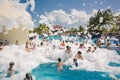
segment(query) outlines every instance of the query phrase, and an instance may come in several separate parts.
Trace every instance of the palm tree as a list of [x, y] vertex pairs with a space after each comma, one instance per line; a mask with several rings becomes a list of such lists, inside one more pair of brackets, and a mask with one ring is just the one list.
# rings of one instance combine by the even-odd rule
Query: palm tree
[[108, 9], [104, 11], [102, 15], [103, 19], [103, 20], [99, 25], [99, 26], [110, 25], [108, 26], [113, 25], [114, 27], [115, 23], [114, 18], [112, 11], [109, 9]]
[[80, 32], [84, 32], [85, 30], [85, 28], [83, 26], [79, 26], [78, 31]]
[[93, 29], [94, 30], [98, 30], [96, 29], [103, 27], [107, 28], [104, 26], [108, 26], [113, 25], [114, 27], [115, 23], [114, 18], [112, 11], [110, 9], [106, 9], [108, 10], [102, 11], [98, 10], [97, 15], [96, 13], [93, 17], [92, 15], [89, 20], [88, 31], [92, 34]]
[[109, 33], [115, 33], [119, 31], [119, 29], [115, 27], [113, 27], [109, 29]]
[[37, 34], [49, 33], [49, 29], [50, 30], [48, 26], [44, 24], [40, 24], [39, 27], [35, 28], [34, 31], [35, 32], [39, 33]]

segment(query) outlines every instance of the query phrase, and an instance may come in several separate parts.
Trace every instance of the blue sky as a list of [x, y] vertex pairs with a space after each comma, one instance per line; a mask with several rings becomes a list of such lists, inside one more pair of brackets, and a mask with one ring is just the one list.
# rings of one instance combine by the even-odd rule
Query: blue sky
[[[111, 8], [113, 12], [120, 12], [120, 7], [119, 3], [120, 5], [120, 0], [35, 0], [35, 7], [34, 12], [31, 12], [30, 9], [31, 5], [30, 7], [29, 5], [27, 11], [31, 14], [34, 21], [36, 25], [38, 25], [40, 21], [40, 16], [43, 15], [47, 18], [48, 17], [51, 15], [49, 13], [51, 12], [51, 14], [53, 13], [55, 14], [54, 10], [61, 10], [65, 12], [66, 14], [70, 15], [73, 11], [70, 10], [74, 9], [80, 12], [81, 11], [85, 12], [87, 14], [85, 15], [91, 14], [93, 13], [93, 9], [97, 10], [102, 9]], [[62, 22], [61, 22], [59, 18], [58, 22], [56, 19], [56, 23], [54, 20], [54, 23], [67, 24]], [[20, 3], [24, 3], [28, 0], [21, 0]]]

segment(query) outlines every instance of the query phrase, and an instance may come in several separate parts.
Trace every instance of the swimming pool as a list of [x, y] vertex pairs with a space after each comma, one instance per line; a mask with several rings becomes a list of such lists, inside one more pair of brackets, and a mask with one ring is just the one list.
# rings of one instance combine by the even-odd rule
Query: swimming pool
[[[36, 80], [112, 80], [110, 76], [109, 77], [110, 73], [104, 72], [91, 71], [81, 70], [69, 70], [69, 66], [64, 66], [64, 70], [62, 72], [58, 72], [56, 66], [56, 64], [54, 63], [49, 63], [45, 64], [42, 64], [40, 65], [36, 68], [32, 70], [32, 75], [36, 77]], [[116, 74], [118, 75], [114, 75], [119, 78], [120, 78], [120, 75]]]
[[[37, 67], [36, 68], [31, 71], [33, 72], [31, 72], [33, 76], [35, 76], [36, 79], [34, 80], [114, 80], [110, 77], [110, 73], [108, 72], [93, 71], [83, 70], [84, 69], [76, 70], [72, 70], [68, 69], [71, 67], [69, 66], [64, 66], [64, 67], [63, 71], [59, 72], [57, 69], [57, 68], [56, 64], [58, 63], [44, 63], [46, 64], [42, 64]], [[111, 62], [110, 61], [109, 66], [120, 67], [120, 64], [114, 63], [115, 62]], [[120, 79], [120, 74], [114, 74], [116, 77]], [[120, 54], [119, 52], [118, 54]]]

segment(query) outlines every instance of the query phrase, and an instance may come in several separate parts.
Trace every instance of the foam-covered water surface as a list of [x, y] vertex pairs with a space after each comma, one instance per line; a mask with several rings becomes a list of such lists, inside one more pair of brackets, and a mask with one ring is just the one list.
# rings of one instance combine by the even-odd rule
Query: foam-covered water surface
[[[83, 70], [69, 70], [69, 67], [68, 66], [64, 66], [64, 70], [60, 72], [57, 71], [56, 63], [49, 63], [45, 64], [42, 64], [40, 65], [36, 68], [32, 70], [32, 74], [36, 77], [36, 80], [69, 80], [67, 79], [72, 80], [114, 80], [109, 76], [110, 74], [106, 72], [89, 71]], [[120, 77], [120, 75], [117, 75], [117, 77]]]
[[[62, 43], [58, 40], [54, 40], [49, 42], [44, 42], [44, 45], [42, 46], [36, 46], [36, 48], [35, 49], [30, 51], [31, 52], [27, 52], [24, 47], [26, 46], [24, 45], [18, 45], [20, 46], [13, 45], [5, 46], [3, 50], [1, 51], [0, 52], [0, 78], [3, 80], [10, 80], [8, 79], [17, 80], [22, 80], [27, 72], [30, 72], [42, 63], [44, 67], [45, 66], [46, 66], [43, 70], [47, 68], [47, 65], [48, 65], [48, 68], [49, 69], [54, 68], [53, 73], [58, 74], [60, 73], [56, 70], [55, 64], [46, 64], [44, 65], [44, 63], [50, 63], [57, 62], [57, 60], [59, 57], [62, 58], [63, 61], [65, 66], [66, 66], [63, 72], [67, 71], [68, 74], [70, 70], [71, 75], [73, 71], [74, 74], [81, 73], [82, 70], [83, 72], [83, 74], [88, 72], [93, 73], [92, 77], [94, 74], [94, 72], [97, 72], [100, 76], [99, 72], [103, 72], [104, 75], [104, 73], [111, 74], [120, 74], [120, 69], [119, 65], [115, 66], [112, 64], [110, 63], [119, 64], [120, 64], [120, 55], [114, 50], [110, 50], [102, 48], [97, 48], [97, 50], [93, 53], [88, 53], [86, 52], [89, 46], [91, 46], [91, 48], [92, 50], [94, 46], [93, 45], [92, 47], [90, 43], [86, 44], [85, 42], [85, 48], [82, 49], [78, 48], [80, 46], [75, 44], [81, 42], [67, 43], [65, 44], [71, 46], [72, 52], [71, 50], [71, 54], [66, 53], [66, 49], [60, 49], [60, 43]], [[5, 77], [7, 73], [6, 74], [9, 65], [9, 61], [10, 63], [11, 61], [15, 62], [15, 64], [14, 69], [18, 71], [19, 73], [9, 78], [7, 78]], [[73, 66], [73, 59], [77, 53], [79, 51], [81, 51], [82, 52], [83, 60], [78, 60], [79, 66], [75, 68]], [[37, 73], [39, 69], [37, 68], [36, 72], [34, 71], [33, 76], [35, 77], [40, 74], [38, 74], [34, 75], [35, 72], [36, 74]], [[48, 74], [46, 73], [48, 72], [49, 74], [49, 70], [43, 74], [43, 76]], [[53, 44], [55, 47], [55, 49], [53, 49]], [[62, 80], [64, 80], [67, 78], [63, 77], [64, 78], [66, 78]], [[108, 80], [106, 79], [101, 79], [104, 80]], [[70, 69], [68, 68], [73, 67]], [[51, 78], [49, 79], [52, 79], [52, 75]], [[50, 65], [51, 68], [49, 68]], [[58, 76], [59, 75], [55, 76], [58, 77]], [[43, 79], [45, 79], [44, 76]], [[84, 77], [83, 79], [85, 80]], [[109, 78], [108, 76], [107, 78]], [[89, 79], [91, 80], [91, 78]], [[48, 78], [47, 80], [49, 80]], [[92, 80], [94, 80], [93, 78]], [[79, 72], [76, 72], [77, 71]]]

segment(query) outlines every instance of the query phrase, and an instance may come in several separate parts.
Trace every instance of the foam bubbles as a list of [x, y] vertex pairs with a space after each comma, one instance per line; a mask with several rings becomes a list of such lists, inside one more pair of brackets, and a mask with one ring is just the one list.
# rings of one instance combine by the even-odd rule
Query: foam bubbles
[[[39, 65], [44, 63], [57, 62], [57, 60], [60, 56], [64, 62], [65, 65], [67, 66], [71, 66], [72, 68], [70, 70], [80, 69], [84, 70], [93, 71], [108, 72], [114, 74], [118, 74], [120, 73], [120, 69], [119, 67], [111, 66], [108, 64], [111, 62], [118, 64], [120, 64], [120, 56], [116, 53], [117, 52], [113, 50], [101, 49], [97, 48], [97, 50], [93, 53], [87, 53], [87, 47], [91, 46], [91, 50], [92, 49], [94, 48], [90, 45], [92, 44], [85, 44], [85, 48], [81, 49], [78, 48], [75, 43], [67, 43], [65, 44], [71, 46], [72, 52], [70, 54], [66, 53], [65, 49], [60, 49], [60, 41], [58, 40], [54, 40], [51, 42], [44, 42], [44, 46], [40, 47], [36, 47], [35, 50], [31, 50], [31, 52], [29, 52], [25, 51], [24, 46], [26, 45], [22, 45], [18, 46], [14, 45], [5, 46], [3, 50], [1, 51], [0, 52], [0, 72], [6, 72], [6, 71], [8, 67], [9, 62], [14, 61], [15, 63], [14, 69], [19, 71], [19, 73], [14, 75], [14, 76], [9, 79], [15, 80], [19, 79], [18, 78], [22, 80], [24, 77], [26, 72], [31, 72], [31, 70], [35, 68]], [[73, 67], [73, 57], [74, 58], [78, 51], [80, 51], [82, 52], [83, 60], [78, 60], [79, 66], [77, 67]], [[0, 77], [5, 78], [1, 80], [10, 80], [3, 77], [6, 76], [6, 73], [2, 74], [0, 74]], [[36, 40], [38, 44], [39, 42], [40, 44], [41, 40]], [[55, 50], [53, 50], [53, 45], [55, 45]]]
[[[1, 0], [0, 7], [0, 26], [3, 27], [5, 28], [3, 29], [10, 30], [14, 28], [19, 28], [20, 24], [21, 25], [24, 27], [28, 27], [28, 29], [33, 29], [34, 25], [34, 21], [33, 23], [31, 16], [26, 10], [27, 7], [30, 3], [32, 6], [31, 10], [33, 11], [34, 10], [34, 6], [35, 6], [34, 0], [30, 0], [29, 3], [27, 2], [28, 3], [26, 6], [25, 2], [23, 5], [23, 3], [19, 3], [19, 0], [3, 0], [2, 2]], [[3, 28], [1, 28], [0, 30], [1, 32]]]

